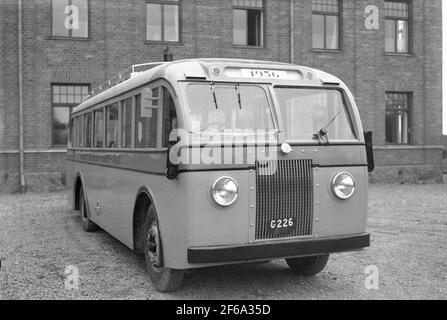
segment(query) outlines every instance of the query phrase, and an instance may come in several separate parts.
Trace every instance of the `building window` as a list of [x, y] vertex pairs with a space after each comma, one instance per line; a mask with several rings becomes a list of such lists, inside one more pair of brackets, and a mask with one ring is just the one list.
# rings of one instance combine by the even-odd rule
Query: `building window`
[[409, 103], [410, 105], [411, 94], [405, 93], [397, 93], [391, 92], [386, 94], [386, 144], [410, 144], [411, 126], [411, 113]]
[[407, 2], [385, 1], [385, 51], [392, 53], [409, 53], [410, 23], [409, 16], [409, 5]]
[[263, 28], [264, 30], [263, 19], [264, 14], [263, 5], [263, 0], [233, 0], [233, 42], [235, 45], [252, 46], [263, 46]]
[[56, 37], [88, 38], [89, 34], [89, 5], [88, 0], [52, 0], [52, 35]]
[[340, 46], [340, 11], [339, 0], [312, 0], [312, 33], [313, 49], [339, 50]]
[[153, 41], [176, 42], [180, 41], [180, 29], [179, 0], [165, 0], [163, 1], [146, 1], [146, 39], [149, 41]]
[[52, 146], [67, 146], [68, 138], [68, 124], [72, 108], [81, 102], [83, 98], [88, 94], [89, 89], [89, 85], [52, 85]]

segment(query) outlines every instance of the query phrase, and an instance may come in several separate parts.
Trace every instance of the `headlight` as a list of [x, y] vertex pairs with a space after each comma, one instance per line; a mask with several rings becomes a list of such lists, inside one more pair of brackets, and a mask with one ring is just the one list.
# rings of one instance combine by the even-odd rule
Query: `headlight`
[[238, 188], [237, 184], [233, 178], [227, 177], [220, 177], [212, 183], [211, 191], [211, 195], [213, 200], [219, 205], [224, 207], [232, 205], [236, 201], [238, 194]]
[[354, 178], [349, 173], [344, 172], [337, 174], [332, 180], [332, 189], [335, 195], [340, 199], [345, 200], [350, 198], [354, 193], [355, 189], [355, 185]]

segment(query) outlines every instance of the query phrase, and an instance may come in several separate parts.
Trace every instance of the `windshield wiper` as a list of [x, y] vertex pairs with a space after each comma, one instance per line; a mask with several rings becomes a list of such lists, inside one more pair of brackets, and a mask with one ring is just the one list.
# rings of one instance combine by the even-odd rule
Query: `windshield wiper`
[[218, 108], [217, 99], [215, 89], [215, 85], [213, 81], [211, 84], [211, 88], [213, 96], [215, 107], [217, 110]]
[[341, 111], [338, 111], [336, 115], [328, 122], [328, 124], [321, 129], [316, 133], [315, 133], [313, 138], [316, 139], [317, 139], [322, 143], [329, 143], [328, 137], [327, 136], [328, 132], [327, 129], [338, 117], [341, 113]]
[[239, 83], [236, 83], [235, 86], [236, 92], [237, 90], [238, 100], [239, 108], [242, 109], [241, 98], [240, 91], [240, 87]]

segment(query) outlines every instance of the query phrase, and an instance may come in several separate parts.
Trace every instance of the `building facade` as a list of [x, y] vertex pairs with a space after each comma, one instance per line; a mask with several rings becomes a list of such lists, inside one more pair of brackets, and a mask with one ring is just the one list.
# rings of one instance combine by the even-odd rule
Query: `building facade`
[[65, 182], [65, 145], [67, 137], [66, 127], [70, 110], [91, 89], [133, 64], [162, 60], [167, 46], [174, 59], [209, 57], [245, 58], [295, 63], [323, 70], [338, 76], [353, 90], [366, 129], [374, 132], [376, 170], [371, 176], [371, 181], [410, 182], [442, 179], [442, 27], [441, 0], [355, 0], [65, 0], [0, 0], [0, 191], [13, 192], [20, 188], [20, 163], [23, 163], [23, 182], [29, 190], [63, 189]]

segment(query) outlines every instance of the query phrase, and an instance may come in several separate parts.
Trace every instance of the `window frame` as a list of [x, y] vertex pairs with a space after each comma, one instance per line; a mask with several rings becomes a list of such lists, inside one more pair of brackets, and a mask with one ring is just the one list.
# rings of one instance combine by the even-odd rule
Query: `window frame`
[[[182, 23], [183, 23], [182, 14], [183, 0], [172, 1], [166, 0], [145, 0], [144, 4], [145, 20], [144, 18], [145, 36], [145, 42], [149, 43], [166, 44], [177, 44], [182, 43], [182, 30], [183, 32]], [[147, 4], [157, 4], [161, 5], [161, 40], [148, 40], [147, 19]], [[164, 32], [165, 28], [164, 19], [164, 5], [176, 5], [178, 8], [178, 41], [168, 41], [164, 39]]]
[[[384, 15], [384, 29], [386, 33], [386, 20], [392, 20], [394, 24], [394, 51], [387, 51], [386, 44], [385, 45], [385, 50], [384, 50], [386, 54], [395, 55], [411, 55], [413, 51], [413, 43], [412, 39], [413, 29], [413, 4], [412, 0], [385, 0], [385, 4], [387, 2], [406, 3], [408, 7], [408, 16], [405, 18], [401, 17], [391, 16]], [[398, 37], [397, 39], [398, 29], [398, 21], [407, 21], [408, 27], [407, 52], [397, 52], [397, 45]]]
[[[121, 126], [122, 116], [121, 111], [122, 109], [120, 105], [121, 101], [131, 97], [135, 105], [135, 96], [141, 95], [144, 88], [166, 88], [172, 96], [174, 103], [179, 127], [183, 129], [184, 115], [178, 105], [178, 94], [170, 82], [164, 79], [156, 79], [125, 92], [116, 95], [104, 101], [102, 101], [76, 113], [72, 118], [75, 119], [79, 117], [83, 117], [86, 113], [93, 112], [104, 108], [104, 116], [105, 122], [103, 131], [104, 137], [104, 143], [102, 149], [101, 147], [85, 148], [85, 146], [73, 146], [74, 149], [83, 150], [94, 150], [104, 152], [123, 152], [127, 153], [140, 152], [158, 152], [165, 151], [168, 149], [162, 146], [162, 123], [163, 111], [160, 107], [157, 122], [157, 143], [155, 147], [135, 147], [136, 132], [135, 125], [136, 124], [135, 113], [132, 114], [132, 148], [121, 148], [121, 135], [122, 137]], [[108, 140], [107, 136], [108, 124], [108, 107], [116, 104], [118, 108], [118, 120], [117, 118], [118, 133], [116, 147], [111, 149], [107, 147]], [[162, 94], [161, 92], [158, 99], [162, 99]]]
[[[331, 90], [338, 91], [341, 95], [341, 96], [346, 113], [346, 117], [349, 124], [356, 139], [347, 141], [339, 142], [331, 142], [330, 140], [330, 145], [360, 145], [358, 144], [365, 145], [360, 141], [362, 134], [359, 130], [359, 124], [356, 119], [354, 115], [355, 111], [354, 107], [349, 99], [347, 92], [343, 88], [337, 87], [327, 87], [295, 85], [273, 85], [273, 92], [277, 101], [276, 93], [275, 89], [280, 88], [300, 89], [321, 90]], [[287, 142], [292, 145], [299, 145], [304, 143], [311, 145], [317, 145], [311, 138], [307, 140], [288, 140]], [[284, 124], [284, 120], [282, 115], [281, 108], [278, 102], [278, 106], [275, 111], [280, 119], [281, 126], [280, 129], [281, 132], [286, 132], [286, 127]]]
[[[311, 34], [312, 38], [312, 51], [316, 51], [339, 52], [343, 50], [343, 0], [338, 0], [338, 12], [336, 13], [324, 11], [314, 11], [312, 7], [313, 3], [311, 0], [311, 8], [312, 14], [311, 13], [312, 21], [314, 15], [324, 16], [324, 38], [323, 40], [324, 44], [324, 48], [317, 48], [313, 46], [313, 24]], [[338, 17], [338, 48], [335, 49], [327, 48], [327, 16], [333, 16]]]
[[[236, 5], [232, 4], [232, 15], [231, 19], [232, 31], [232, 46], [234, 47], [251, 48], [266, 48], [266, 40], [267, 18], [267, 13], [266, 0], [261, 0], [262, 2], [262, 8], [257, 7], [245, 6]], [[234, 41], [234, 34], [233, 36], [234, 30], [234, 10], [254, 10], [261, 11], [262, 23], [261, 27], [261, 31], [262, 35], [260, 36], [261, 44], [262, 45], [253, 45], [245, 44], [247, 45], [235, 44]], [[248, 27], [247, 29], [247, 34], [248, 32]]]
[[[410, 146], [414, 144], [414, 131], [413, 122], [414, 124], [413, 115], [413, 92], [407, 91], [386, 91], [385, 94], [385, 145], [390, 146]], [[408, 130], [407, 135], [408, 141], [407, 143], [393, 142], [388, 142], [386, 136], [386, 112], [393, 111], [396, 115], [397, 109], [393, 107], [393, 110], [389, 110], [386, 103], [386, 96], [390, 94], [390, 95], [394, 94], [405, 95], [407, 104], [406, 109], [408, 116]]]
[[[76, 87], [77, 86], [82, 87], [87, 86], [89, 93], [91, 86], [90, 84], [60, 83], [50, 83], [51, 91], [51, 99], [50, 97], [51, 105], [51, 143], [51, 148], [59, 149], [62, 148], [68, 148], [70, 140], [69, 133], [70, 135], [70, 119], [72, 118], [72, 114], [73, 110], [79, 103], [73, 102], [75, 103], [60, 103], [62, 102], [54, 103], [54, 87], [59, 86], [59, 87], [66, 86], [72, 86]], [[69, 118], [67, 132], [68, 130], [67, 141], [67, 145], [61, 144], [54, 144], [54, 129], [53, 125], [54, 121], [54, 107], [64, 107], [69, 109]], [[72, 144], [73, 146], [73, 141]]]
[[[66, 40], [90, 40], [91, 38], [91, 27], [90, 29], [91, 23], [91, 1], [89, 0], [84, 0], [87, 1], [87, 36], [85, 37], [74, 36], [72, 35], [72, 31], [70, 28], [68, 31], [68, 36], [64, 36], [54, 35], [53, 32], [54, 23], [53, 18], [53, 2], [56, 0], [52, 0], [50, 1], [51, 19], [51, 34], [50, 38], [55, 40], [59, 39]], [[68, 5], [72, 5], [72, 0], [66, 0], [68, 1]]]

